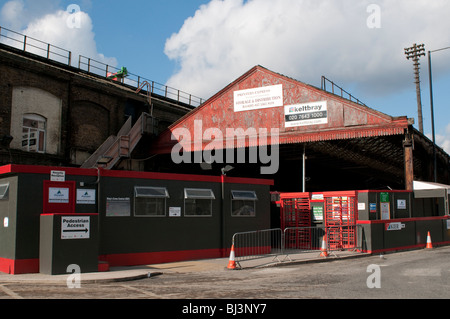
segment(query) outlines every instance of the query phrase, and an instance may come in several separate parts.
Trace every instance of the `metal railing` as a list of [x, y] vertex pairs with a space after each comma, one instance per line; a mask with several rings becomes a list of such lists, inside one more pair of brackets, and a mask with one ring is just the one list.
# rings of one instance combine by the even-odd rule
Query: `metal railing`
[[232, 245], [234, 248], [235, 261], [242, 269], [241, 262], [271, 257], [273, 261], [283, 262], [287, 259], [291, 260], [290, 256], [304, 253], [317, 252], [325, 250], [327, 254], [342, 251], [354, 251], [361, 252], [362, 240], [357, 236], [361, 236], [361, 225], [314, 227], [288, 227], [283, 230], [279, 228], [255, 231], [235, 233], [232, 238]]
[[[145, 78], [133, 73], [128, 72], [126, 77], [116, 80], [119, 82], [140, 90], [145, 86], [147, 91], [179, 102], [194, 106], [198, 106], [203, 103], [203, 99], [183, 91]], [[80, 55], [78, 63], [78, 69], [101, 76], [107, 77], [111, 74], [118, 73], [120, 69], [90, 58]]]
[[232, 238], [232, 242], [235, 252], [235, 260], [238, 264], [243, 261], [246, 261], [273, 256], [274, 259], [278, 259], [278, 255], [283, 255], [283, 231], [279, 228], [274, 229], [270, 229], [246, 232], [235, 233]]
[[[366, 104], [361, 101], [332, 81], [328, 79], [324, 76], [322, 76], [321, 79], [321, 89], [325, 91], [330, 92], [330, 91], [327, 91], [327, 83], [331, 84], [331, 94], [332, 93], [340, 96], [363, 106], [367, 106]], [[339, 93], [340, 90], [340, 95]]]
[[[285, 229], [283, 233], [284, 239], [283, 238], [284, 248], [283, 253], [287, 255], [324, 249], [328, 252], [347, 250], [360, 250], [361, 242], [358, 238], [358, 234], [360, 234], [361, 225], [349, 225], [347, 226], [312, 227], [289, 227]], [[325, 243], [325, 247], [323, 247], [323, 243]]]
[[69, 51], [54, 45], [42, 41], [26, 35], [4, 28], [0, 27], [0, 43], [19, 49], [25, 52], [27, 52], [43, 57], [47, 59], [66, 64], [70, 66], [72, 58], [72, 53]]
[[[72, 66], [72, 52], [51, 44], [8, 29], [0, 27], [0, 43], [4, 44], [17, 49], [43, 57], [49, 60]], [[143, 88], [143, 84], [148, 84], [146, 89], [150, 92], [182, 103], [196, 107], [203, 103], [204, 99], [178, 89], [153, 81], [132, 73], [128, 73], [126, 77], [123, 77], [117, 80], [112, 80], [129, 86], [139, 91]], [[78, 69], [107, 79], [110, 73], [114, 74], [120, 71], [118, 68], [85, 56], [79, 54], [78, 63]]]

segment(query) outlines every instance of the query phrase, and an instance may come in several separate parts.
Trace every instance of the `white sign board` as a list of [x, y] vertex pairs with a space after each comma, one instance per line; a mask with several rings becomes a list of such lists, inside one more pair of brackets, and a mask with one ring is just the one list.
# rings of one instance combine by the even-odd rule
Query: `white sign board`
[[390, 219], [390, 204], [387, 202], [384, 202], [380, 203], [381, 218], [382, 220], [386, 220]]
[[400, 209], [406, 209], [406, 200], [402, 199], [398, 199], [397, 202], [397, 208]]
[[69, 188], [58, 188], [50, 187], [49, 190], [49, 195], [48, 202], [51, 203], [69, 203]]
[[169, 207], [169, 217], [180, 217], [181, 215], [181, 207]]
[[50, 179], [51, 181], [55, 181], [64, 182], [65, 180], [65, 171], [54, 171], [52, 170], [50, 175]]
[[395, 222], [391, 223], [387, 223], [386, 225], [386, 229], [387, 231], [396, 230], [400, 230], [404, 228], [405, 228], [405, 224], [403, 224], [399, 222]]
[[314, 102], [302, 104], [293, 105], [289, 105], [285, 106], [285, 128], [292, 127], [305, 126], [310, 125], [327, 124], [328, 120], [327, 101], [322, 101], [318, 102]]
[[268, 86], [238, 91], [234, 91], [234, 111], [237, 112], [276, 107], [283, 105], [283, 88], [281, 84], [280, 85]]
[[90, 237], [90, 216], [62, 216], [61, 219], [61, 239], [86, 239]]
[[77, 196], [76, 203], [79, 204], [92, 204], [92, 205], [96, 203], [96, 190], [94, 189], [77, 189]]

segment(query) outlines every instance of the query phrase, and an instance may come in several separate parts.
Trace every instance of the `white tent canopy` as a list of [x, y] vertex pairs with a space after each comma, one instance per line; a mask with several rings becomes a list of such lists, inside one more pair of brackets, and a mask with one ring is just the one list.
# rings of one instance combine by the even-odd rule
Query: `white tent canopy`
[[449, 201], [448, 195], [450, 191], [450, 185], [441, 184], [437, 183], [429, 182], [417, 181], [413, 181], [414, 197], [417, 198], [443, 198], [445, 206], [445, 213], [447, 214], [449, 213], [449, 209], [448, 205]]

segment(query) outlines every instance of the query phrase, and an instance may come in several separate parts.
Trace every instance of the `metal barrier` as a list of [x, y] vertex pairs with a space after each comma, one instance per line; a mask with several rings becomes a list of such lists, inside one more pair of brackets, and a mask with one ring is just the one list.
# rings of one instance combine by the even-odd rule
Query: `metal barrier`
[[314, 250], [318, 250], [321, 248], [323, 236], [327, 233], [324, 227], [289, 227], [284, 229], [284, 252], [287, 256], [290, 253], [297, 253]]
[[236, 263], [240, 266], [239, 262], [274, 256], [273, 260], [278, 259], [278, 256], [283, 255], [283, 231], [279, 228], [272, 229], [235, 233], [232, 238], [232, 244], [234, 248], [235, 258]]
[[[291, 256], [294, 255], [315, 252], [325, 253], [327, 257], [330, 253], [337, 257], [336, 253], [345, 251], [358, 252], [362, 252], [362, 240], [357, 237], [362, 235], [362, 225], [345, 225], [345, 226], [315, 227], [288, 227], [283, 230], [279, 229], [271, 229], [247, 232], [242, 232], [234, 234], [232, 238], [232, 246], [234, 249], [234, 256], [236, 264], [242, 269], [241, 262], [271, 257], [273, 257], [270, 262], [274, 261], [283, 262], [287, 259], [292, 260]], [[317, 258], [320, 254], [314, 254], [311, 258]]]
[[361, 225], [347, 225], [345, 226], [313, 227], [291, 227], [284, 229], [283, 235], [284, 239], [284, 248], [283, 252], [287, 257], [291, 254], [298, 254], [304, 252], [317, 251], [325, 249], [327, 253], [346, 250], [353, 251], [361, 251], [361, 240], [358, 240], [358, 237], [361, 232]]

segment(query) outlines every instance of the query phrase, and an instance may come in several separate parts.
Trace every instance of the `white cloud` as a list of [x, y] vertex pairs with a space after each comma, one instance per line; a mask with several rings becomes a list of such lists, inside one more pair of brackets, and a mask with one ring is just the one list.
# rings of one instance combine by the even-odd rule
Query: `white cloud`
[[[213, 0], [198, 9], [194, 16], [187, 19], [181, 29], [166, 41], [165, 52], [167, 56], [178, 63], [178, 70], [169, 80], [167, 84], [206, 98], [222, 88], [255, 65], [260, 65], [307, 83], [320, 85], [320, 77], [324, 75], [342, 85], [355, 86], [366, 94], [388, 94], [412, 85], [412, 62], [406, 60], [403, 49], [415, 43], [425, 43], [427, 50], [447, 46], [447, 34], [450, 27], [450, 20], [446, 17], [450, 11], [450, 2], [446, 0], [396, 0], [363, 1], [345, 0], [334, 1], [326, 0]], [[366, 10], [371, 3], [377, 4], [381, 10], [381, 28], [369, 28], [366, 23], [371, 13]], [[433, 63], [435, 68], [448, 72], [450, 67], [437, 59]]]
[[[450, 154], [450, 124], [448, 124], [443, 132], [440, 132], [435, 135], [436, 144], [443, 148], [446, 153], [449, 154]], [[427, 134], [427, 136], [431, 139], [432, 137]]]
[[21, 28], [20, 15], [23, 14], [24, 10], [24, 5], [23, 1], [9, 1], [3, 6], [1, 11], [0, 12], [0, 16], [2, 23], [3, 24], [15, 30]]
[[[95, 39], [92, 20], [88, 14], [80, 10], [68, 12], [68, 10], [56, 9], [50, 13], [45, 13], [39, 10], [30, 11], [36, 6], [36, 1], [13, 0], [6, 3], [2, 8], [0, 15], [5, 23], [9, 28], [24, 26], [23, 29], [15, 29], [12, 31], [17, 31], [30, 37], [72, 52], [72, 65], [78, 65], [78, 56], [82, 55], [87, 57], [109, 65], [116, 66], [117, 62], [115, 58], [109, 58], [98, 52]], [[30, 39], [27, 50], [40, 55], [45, 54], [42, 48], [46, 49], [45, 44]], [[49, 7], [55, 7], [57, 3], [53, 0], [47, 0]], [[59, 60], [64, 59], [53, 54], [52, 58]], [[64, 53], [55, 48], [51, 50], [55, 53]], [[31, 47], [33, 45], [42, 49]]]

